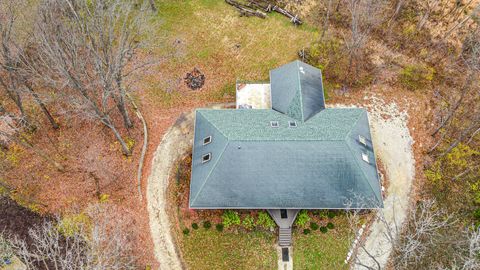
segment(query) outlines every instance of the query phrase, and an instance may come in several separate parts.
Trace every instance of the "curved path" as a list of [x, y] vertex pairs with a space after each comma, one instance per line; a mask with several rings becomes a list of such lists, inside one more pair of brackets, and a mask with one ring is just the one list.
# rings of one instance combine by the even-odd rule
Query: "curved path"
[[167, 211], [167, 196], [166, 192], [170, 175], [171, 169], [176, 161], [187, 153], [191, 147], [193, 136], [193, 124], [194, 112], [186, 114], [182, 114], [174, 125], [168, 129], [154, 155], [152, 162], [152, 170], [147, 182], [147, 204], [151, 234], [154, 245], [154, 251], [156, 258], [160, 265], [160, 269], [164, 270], [177, 269], [183, 269], [179, 253], [175, 245], [171, 231], [171, 225]]

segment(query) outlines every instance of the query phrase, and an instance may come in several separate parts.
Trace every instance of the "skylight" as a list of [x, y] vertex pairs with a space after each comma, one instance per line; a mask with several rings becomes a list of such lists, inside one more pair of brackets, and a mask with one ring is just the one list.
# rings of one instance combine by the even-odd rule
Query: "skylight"
[[278, 126], [279, 128], [279, 122], [277, 121], [271, 121], [270, 123], [271, 127], [277, 128]]
[[202, 163], [205, 163], [211, 160], [211, 153], [206, 153], [208, 154], [204, 154], [202, 157]]
[[362, 153], [362, 160], [366, 162], [366, 163], [370, 163], [369, 160], [368, 154], [366, 153]]
[[361, 135], [358, 135], [358, 138], [359, 142], [365, 146], [367, 146], [367, 142], [365, 137]]
[[289, 121], [289, 127], [297, 127], [297, 125], [296, 121]]
[[209, 137], [205, 137], [203, 140], [203, 145], [207, 145], [207, 144], [211, 143], [212, 139], [212, 136], [207, 136]]

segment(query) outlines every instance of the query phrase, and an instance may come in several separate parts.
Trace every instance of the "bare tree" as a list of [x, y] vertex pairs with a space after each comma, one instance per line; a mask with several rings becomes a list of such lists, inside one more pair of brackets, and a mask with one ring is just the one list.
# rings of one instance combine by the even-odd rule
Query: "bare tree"
[[[15, 75], [16, 64], [11, 55], [11, 46], [8, 44], [9, 42], [13, 25], [15, 16], [12, 9], [12, 4], [0, 9], [0, 19], [0, 67], [6, 76], [0, 76], [0, 85], [4, 90], [9, 98], [12, 100], [19, 110], [22, 121], [30, 125], [30, 121], [25, 111], [19, 85], [18, 79]], [[10, 16], [6, 17], [8, 13]]]
[[326, 8], [326, 13], [324, 17], [324, 19], [322, 31], [321, 38], [322, 39], [324, 38], [325, 34], [328, 30], [329, 26], [330, 15], [332, 11], [333, 0], [328, 0]]
[[[438, 241], [441, 230], [448, 228], [453, 224], [453, 220], [452, 216], [437, 208], [434, 200], [427, 200], [419, 203], [417, 208], [410, 211], [407, 222], [401, 228], [395, 220], [393, 224], [388, 221], [383, 210], [378, 210], [376, 214], [377, 220], [383, 224], [385, 229], [382, 239], [377, 239], [377, 241], [386, 241], [392, 247], [391, 256], [391, 260], [393, 264], [393, 269], [408, 269], [427, 255], [427, 250], [436, 245], [436, 241]], [[353, 263], [368, 269], [383, 269], [377, 257], [384, 255], [375, 253], [367, 249], [364, 242], [359, 242], [358, 248], [364, 252], [370, 260], [370, 262], [363, 261], [359, 256], [354, 257]], [[359, 210], [353, 210], [347, 216], [352, 227], [356, 230], [360, 219]]]
[[0, 67], [3, 71], [5, 76], [0, 78], [0, 84], [6, 92], [8, 97], [15, 103], [20, 112], [22, 119], [29, 126], [33, 126], [25, 111], [23, 103], [23, 96], [28, 95], [32, 96], [34, 100], [39, 106], [51, 124], [53, 128], [58, 129], [59, 127], [47, 107], [44, 101], [38, 93], [34, 89], [28, 75], [23, 70], [21, 58], [27, 56], [23, 53], [28, 43], [20, 43], [14, 41], [14, 35], [20, 35], [18, 27], [15, 28], [18, 20], [24, 20], [19, 15], [19, 9], [27, 7], [24, 1], [9, 2], [3, 3], [0, 7]]
[[458, 241], [457, 250], [460, 251], [456, 253], [455, 267], [452, 267], [452, 269], [473, 270], [480, 269], [480, 256], [479, 258], [480, 250], [480, 227], [473, 226], [466, 229], [464, 233], [464, 241]]
[[130, 155], [131, 151], [122, 137], [112, 118], [112, 114], [115, 110], [119, 112], [127, 129], [133, 126], [128, 113], [126, 97], [127, 90], [124, 84], [124, 78], [134, 70], [126, 70], [127, 63], [131, 60], [138, 45], [138, 33], [143, 5], [139, 10], [131, 1], [117, 0], [106, 1], [96, 0], [91, 1], [87, 0], [76, 1], [70, 0], [44, 0], [39, 9], [39, 18], [35, 32], [36, 38], [39, 42], [37, 62], [29, 64], [30, 70], [55, 87], [64, 91], [68, 103], [81, 115], [85, 117], [98, 120], [112, 131], [119, 142], [125, 155]]
[[364, 49], [372, 30], [384, 21], [384, 10], [387, 4], [383, 1], [367, 0], [344, 0], [350, 15], [350, 31], [349, 36], [345, 38], [345, 43], [349, 56], [348, 72], [347, 76], [349, 76], [354, 66], [355, 66], [355, 74], [359, 73], [360, 65], [364, 60], [365, 53]]
[[111, 269], [138, 269], [136, 263], [136, 259], [132, 254], [132, 247], [127, 235], [118, 229], [115, 222], [121, 222], [121, 220], [114, 220], [106, 211], [105, 206], [95, 205], [93, 212], [87, 213], [91, 221], [90, 224], [79, 223], [72, 226], [72, 224], [65, 224], [59, 219], [55, 222], [47, 221], [43, 224], [30, 230], [29, 235], [32, 240], [32, 244], [28, 245], [25, 240], [15, 238], [11, 240], [13, 248], [22, 261], [27, 265], [27, 269], [37, 269], [41, 267], [48, 270], [53, 269], [79, 270], [86, 269], [96, 270]]

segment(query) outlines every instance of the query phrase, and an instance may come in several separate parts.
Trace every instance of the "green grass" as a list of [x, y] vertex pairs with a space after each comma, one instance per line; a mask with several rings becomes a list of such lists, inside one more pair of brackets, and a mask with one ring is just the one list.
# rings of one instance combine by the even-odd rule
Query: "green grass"
[[309, 234], [303, 234], [303, 230], [298, 230], [293, 234], [294, 242], [294, 248], [293, 257], [294, 269], [348, 269], [348, 265], [344, 264], [350, 245], [350, 230], [344, 218], [335, 218], [335, 229], [330, 230], [326, 233], [322, 233], [319, 231], [313, 231]]
[[235, 98], [236, 96], [236, 86], [234, 82], [232, 82], [224, 84], [224, 86], [213, 92], [212, 92], [211, 96], [212, 100], [222, 100], [228, 98]]
[[276, 269], [277, 257], [275, 248], [276, 238], [275, 234], [263, 232], [251, 232], [247, 233], [243, 232], [238, 233], [226, 232], [219, 232], [215, 230], [206, 230], [202, 228], [195, 231], [191, 231], [189, 235], [182, 235], [182, 248], [183, 257], [189, 269], [198, 269], [196, 270], [206, 269]]

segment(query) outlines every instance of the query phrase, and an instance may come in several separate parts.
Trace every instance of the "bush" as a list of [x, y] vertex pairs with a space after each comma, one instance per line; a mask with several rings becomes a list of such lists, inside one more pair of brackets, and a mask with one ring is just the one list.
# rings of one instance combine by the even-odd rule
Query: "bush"
[[225, 228], [229, 228], [232, 225], [239, 225], [241, 222], [240, 218], [237, 212], [231, 210], [227, 210], [223, 213], [222, 218], [222, 224], [223, 224]]
[[207, 229], [211, 228], [211, 222], [209, 221], [205, 221], [203, 222], [203, 226], [206, 230]]
[[327, 233], [328, 232], [328, 228], [323, 226], [321, 228], [320, 226], [320, 231], [323, 233]]
[[252, 230], [255, 225], [255, 223], [254, 218], [250, 216], [246, 216], [244, 220], [243, 219], [242, 224], [244, 228], [250, 230], [251, 228]]
[[76, 233], [77, 233], [85, 226], [89, 226], [89, 224], [93, 221], [91, 221], [89, 216], [84, 213], [79, 213], [81, 214], [71, 214], [63, 216], [60, 222], [56, 226], [60, 233], [65, 236], [72, 236]]
[[256, 224], [266, 229], [268, 229], [274, 227], [275, 227], [275, 223], [268, 213], [264, 212], [259, 212], [258, 217]]
[[327, 210], [319, 210], [318, 215], [321, 219], [326, 218], [328, 217], [329, 211]]
[[310, 234], [311, 230], [310, 232], [310, 229], [304, 229], [303, 232], [303, 234], [308, 235], [306, 234]]
[[193, 229], [196, 230], [199, 228], [199, 227], [197, 223], [193, 223], [192, 226]]
[[223, 231], [224, 227], [224, 225], [220, 223], [218, 224], [216, 224], [216, 230], [220, 232]]
[[190, 230], [187, 228], [186, 227], [183, 231], [183, 234], [187, 236], [188, 235], [189, 235]]
[[333, 219], [336, 215], [335, 212], [331, 211], [330, 210], [327, 214], [327, 216], [329, 219]]
[[413, 91], [421, 89], [427, 87], [432, 81], [434, 77], [435, 71], [433, 68], [421, 65], [408, 65], [402, 69], [399, 75], [399, 80], [402, 85], [409, 90]]
[[330, 229], [334, 229], [334, 227], [335, 227], [333, 223], [329, 222], [327, 225], [327, 228]]
[[295, 221], [295, 224], [300, 227], [305, 227], [308, 222], [310, 221], [310, 216], [309, 218], [308, 214], [306, 210], [301, 210], [299, 214], [298, 213], [297, 217]]
[[312, 230], [316, 230], [320, 227], [319, 226], [317, 223], [313, 222], [310, 223], [310, 227]]

